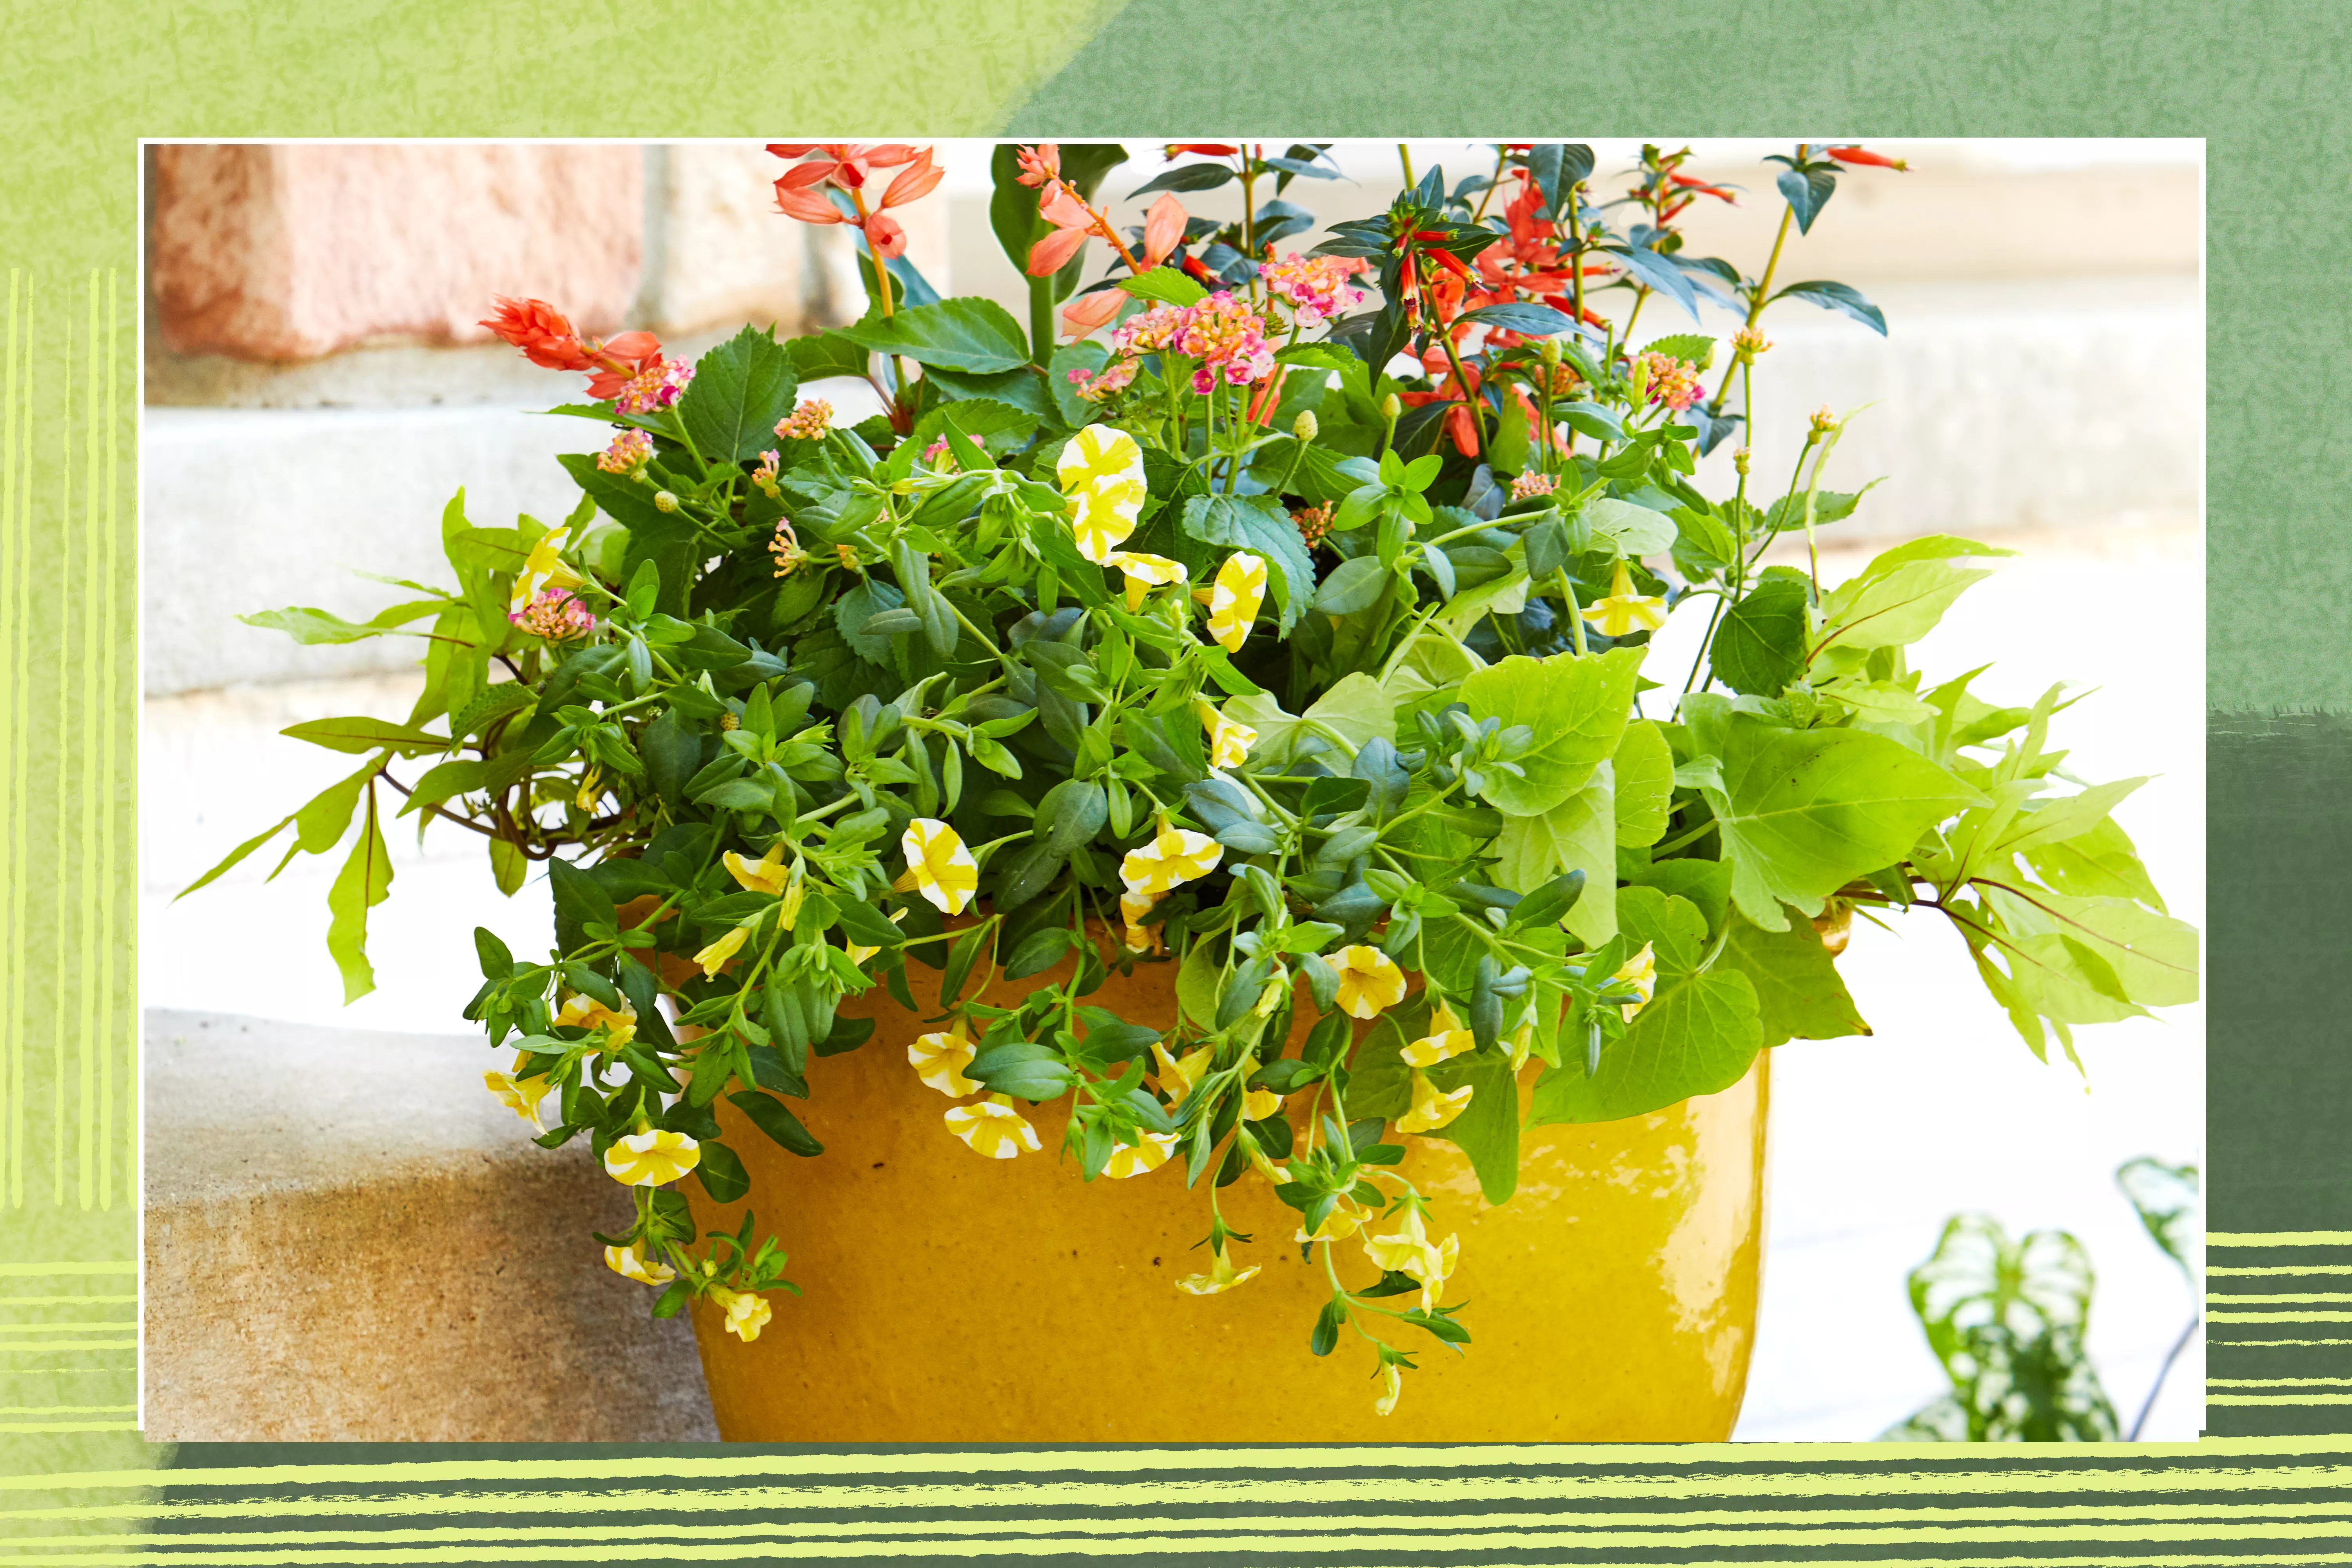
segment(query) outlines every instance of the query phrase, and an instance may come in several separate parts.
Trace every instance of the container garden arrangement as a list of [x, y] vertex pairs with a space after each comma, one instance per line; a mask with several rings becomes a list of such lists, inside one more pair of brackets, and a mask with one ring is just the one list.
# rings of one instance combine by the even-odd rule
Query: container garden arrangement
[[[1002, 146], [990, 221], [1028, 285], [1027, 321], [988, 300], [935, 296], [890, 214], [939, 182], [928, 150], [780, 144], [779, 219], [852, 227], [872, 305], [856, 324], [784, 341], [751, 327], [688, 363], [643, 331], [583, 338], [550, 302], [502, 299], [488, 324], [541, 366], [589, 379], [556, 413], [607, 427], [563, 462], [582, 494], [567, 520], [484, 525], [454, 498], [441, 521], [452, 579], [360, 624], [306, 608], [247, 616], [307, 642], [422, 637], [425, 686], [411, 712], [298, 724], [288, 734], [362, 758], [357, 770], [206, 877], [293, 830], [288, 856], [352, 846], [332, 891], [330, 947], [353, 997], [373, 985], [363, 943], [395, 817], [480, 835], [499, 889], [552, 885], [555, 949], [520, 956], [477, 931], [489, 1085], [551, 1149], [581, 1140], [635, 1200], [629, 1224], [595, 1240], [659, 1316], [692, 1311], [724, 1435], [751, 1440], [1241, 1440], [1725, 1437], [1736, 1415], [1754, 1325], [1770, 1048], [1866, 1031], [1835, 967], [1853, 917], [1948, 926], [2031, 1047], [2194, 994], [2196, 933], [2168, 915], [2111, 810], [2135, 785], [2074, 780], [2049, 739], [2061, 689], [2013, 706], [1906, 656], [2000, 550], [1950, 537], [1914, 540], [1829, 584], [1809, 545], [1863, 501], [1826, 482], [1844, 422], [1823, 410], [1791, 453], [1737, 453], [1731, 494], [1695, 487], [1696, 458], [1746, 433], [1769, 312], [1790, 302], [1886, 327], [1855, 289], [1781, 277], [1783, 253], [1857, 169], [1900, 177], [1866, 149], [1803, 145], [1771, 162], [1780, 237], [1758, 272], [1687, 252], [1676, 220], [1693, 202], [1735, 199], [1654, 146], [1607, 195], [1583, 145], [1489, 146], [1468, 179], [1409, 169], [1394, 204], [1297, 252], [1328, 146], [1171, 146], [1139, 227], [1115, 225], [1097, 195], [1123, 147]], [[1677, 615], [1706, 628], [1694, 665], [1654, 668], [1651, 636]], [[1239, 219], [1192, 216], [1177, 196], [1231, 186]]]

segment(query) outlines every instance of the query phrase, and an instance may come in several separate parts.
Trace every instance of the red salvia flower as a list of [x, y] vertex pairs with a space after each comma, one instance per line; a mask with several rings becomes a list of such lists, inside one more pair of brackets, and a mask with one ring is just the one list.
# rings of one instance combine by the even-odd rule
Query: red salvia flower
[[1886, 167], [1907, 172], [1907, 163], [1856, 146], [1828, 147], [1828, 154], [1839, 163], [1850, 165]]

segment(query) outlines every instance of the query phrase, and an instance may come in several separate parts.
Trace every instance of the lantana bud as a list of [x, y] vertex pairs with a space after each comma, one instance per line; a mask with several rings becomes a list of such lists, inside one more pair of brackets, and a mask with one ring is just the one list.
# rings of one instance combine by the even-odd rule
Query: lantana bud
[[1749, 473], [1750, 449], [1743, 446], [1735, 449], [1732, 455], [1736, 472], [1744, 478]]
[[1402, 407], [1401, 400], [1396, 394], [1391, 393], [1383, 399], [1380, 408], [1385, 422], [1392, 424], [1401, 416]]
[[1548, 337], [1540, 341], [1538, 352], [1542, 363], [1548, 367], [1556, 367], [1559, 363], [1561, 356], [1560, 345], [1556, 338]]
[[1313, 411], [1302, 411], [1297, 416], [1294, 425], [1294, 435], [1301, 444], [1312, 442], [1318, 433], [1319, 426]]
[[677, 497], [667, 489], [657, 491], [654, 499], [656, 509], [665, 513], [672, 513], [677, 510], [679, 503]]

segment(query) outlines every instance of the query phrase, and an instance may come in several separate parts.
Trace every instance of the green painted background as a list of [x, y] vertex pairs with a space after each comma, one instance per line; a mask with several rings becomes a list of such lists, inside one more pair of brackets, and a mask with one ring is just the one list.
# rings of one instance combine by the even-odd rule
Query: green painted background
[[[309, 5], [208, 0], [74, 7], [9, 2], [0, 33], [0, 271], [8, 279], [0, 433], [0, 1559], [79, 1563], [702, 1562], [971, 1553], [1228, 1562], [2347, 1562], [2351, 1394], [2284, 1394], [2212, 1406], [2212, 1428], [2250, 1436], [2198, 1449], [2048, 1452], [1821, 1448], [1196, 1452], [1152, 1456], [478, 1449], [155, 1449], [126, 1429], [136, 1127], [132, 1116], [136, 139], [140, 136], [1048, 134], [1681, 135], [2187, 135], [2209, 139], [2210, 748], [2214, 782], [2210, 1172], [2216, 1260], [2352, 1273], [2342, 1117], [2352, 1073], [2338, 1019], [2352, 946], [2352, 596], [2342, 470], [2352, 412], [2345, 285], [2352, 10], [2334, 0], [2051, 5], [2044, 0], [1748, 0], [1743, 4], [1276, 3], [1223, 11], [1157, 0], [942, 0], [874, 5], [486, 6], [471, 0]], [[2240, 1355], [2280, 1376], [2340, 1373], [2352, 1315], [2322, 1300], [2214, 1332], [2217, 1377]]]

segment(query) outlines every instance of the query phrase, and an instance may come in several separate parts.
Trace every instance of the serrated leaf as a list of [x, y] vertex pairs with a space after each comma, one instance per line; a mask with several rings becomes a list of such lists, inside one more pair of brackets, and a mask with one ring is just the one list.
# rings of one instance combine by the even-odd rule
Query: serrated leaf
[[838, 329], [839, 336], [873, 352], [903, 355], [923, 364], [974, 374], [994, 374], [1020, 369], [1028, 362], [1028, 346], [1023, 328], [1003, 306], [980, 298], [958, 298], [905, 310], [887, 317], [871, 315], [853, 325]]
[[695, 376], [677, 405], [680, 421], [703, 459], [716, 465], [751, 459], [776, 444], [775, 425], [793, 412], [799, 377], [790, 351], [769, 332], [747, 325], [734, 337], [707, 352], [697, 363]]

